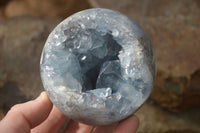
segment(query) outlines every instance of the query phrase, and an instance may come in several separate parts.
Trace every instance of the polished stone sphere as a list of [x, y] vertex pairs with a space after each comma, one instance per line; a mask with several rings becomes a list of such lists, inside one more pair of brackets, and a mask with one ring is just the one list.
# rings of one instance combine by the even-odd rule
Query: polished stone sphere
[[47, 40], [42, 53], [40, 65], [41, 75], [44, 87], [53, 103], [60, 110], [71, 119], [87, 124], [94, 125], [107, 125], [121, 120], [133, 114], [145, 101], [149, 96], [152, 90], [155, 77], [155, 59], [153, 47], [148, 37], [138, 24], [126, 16], [116, 11], [105, 9], [98, 8], [81, 11], [75, 14], [62, 21], [50, 34]]

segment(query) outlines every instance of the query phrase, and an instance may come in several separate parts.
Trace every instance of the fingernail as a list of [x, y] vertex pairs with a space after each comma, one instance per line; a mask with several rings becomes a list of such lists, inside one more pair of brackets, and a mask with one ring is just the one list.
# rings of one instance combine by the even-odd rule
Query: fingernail
[[51, 102], [51, 101], [48, 96], [48, 94], [44, 91], [42, 92], [41, 93], [36, 100], [36, 101], [40, 100], [38, 101], [46, 101]]
[[36, 99], [36, 101], [44, 99], [45, 95], [44, 93], [46, 93], [44, 91], [40, 93], [40, 94]]

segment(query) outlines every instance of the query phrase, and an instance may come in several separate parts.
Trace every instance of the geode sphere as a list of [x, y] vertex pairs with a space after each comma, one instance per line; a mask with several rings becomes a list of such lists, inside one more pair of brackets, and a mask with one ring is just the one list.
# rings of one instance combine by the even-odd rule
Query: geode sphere
[[60, 23], [50, 34], [47, 40], [42, 53], [40, 65], [41, 69], [41, 75], [44, 87], [48, 94], [51, 100], [56, 106], [60, 110], [71, 119], [87, 124], [94, 125], [107, 125], [121, 120], [129, 116], [137, 110], [149, 96], [152, 90], [155, 77], [155, 59], [153, 47], [148, 37], [139, 25], [126, 16], [116, 11], [98, 8], [81, 11], [69, 17]]

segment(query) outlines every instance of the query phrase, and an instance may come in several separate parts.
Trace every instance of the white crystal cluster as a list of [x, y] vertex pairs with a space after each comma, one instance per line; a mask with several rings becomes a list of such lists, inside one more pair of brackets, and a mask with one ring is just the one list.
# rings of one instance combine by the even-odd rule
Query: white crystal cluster
[[123, 119], [135, 112], [148, 97], [152, 91], [155, 74], [155, 59], [152, 45], [146, 34], [144, 32], [136, 23], [124, 15], [118, 12], [106, 9], [97, 8], [81, 11], [67, 18], [56, 27], [49, 36], [44, 47], [40, 63], [41, 69], [41, 75], [44, 87], [48, 93], [52, 102], [67, 116], [73, 119], [87, 124], [96, 125], [106, 125]]

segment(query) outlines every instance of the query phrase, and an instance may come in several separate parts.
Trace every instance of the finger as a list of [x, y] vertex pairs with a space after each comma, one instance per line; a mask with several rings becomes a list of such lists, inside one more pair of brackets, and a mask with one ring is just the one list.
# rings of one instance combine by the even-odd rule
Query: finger
[[31, 133], [55, 133], [59, 132], [60, 128], [61, 129], [67, 118], [67, 117], [54, 106], [53, 107], [53, 108], [50, 114], [49, 115], [49, 116], [43, 123], [31, 130]]
[[135, 133], [137, 130], [139, 126], [139, 119], [135, 116], [134, 115], [120, 122], [116, 128], [113, 133]]
[[93, 126], [88, 125], [76, 122], [77, 121], [70, 120], [70, 121], [65, 131], [65, 133], [90, 133], [91, 129], [92, 131]]
[[9, 132], [22, 133], [26, 133], [30, 132], [30, 129], [36, 126], [45, 120], [48, 116], [52, 108], [52, 104], [49, 99], [46, 93], [44, 92], [42, 92], [40, 96], [35, 100], [31, 101], [21, 104], [16, 105], [13, 107], [11, 109], [7, 114], [4, 119], [0, 122], [0, 132], [8, 133]]
[[99, 126], [94, 129], [94, 133], [112, 133], [114, 129], [115, 129], [118, 124], [119, 123], [115, 123], [113, 124], [112, 124], [104, 126]]

